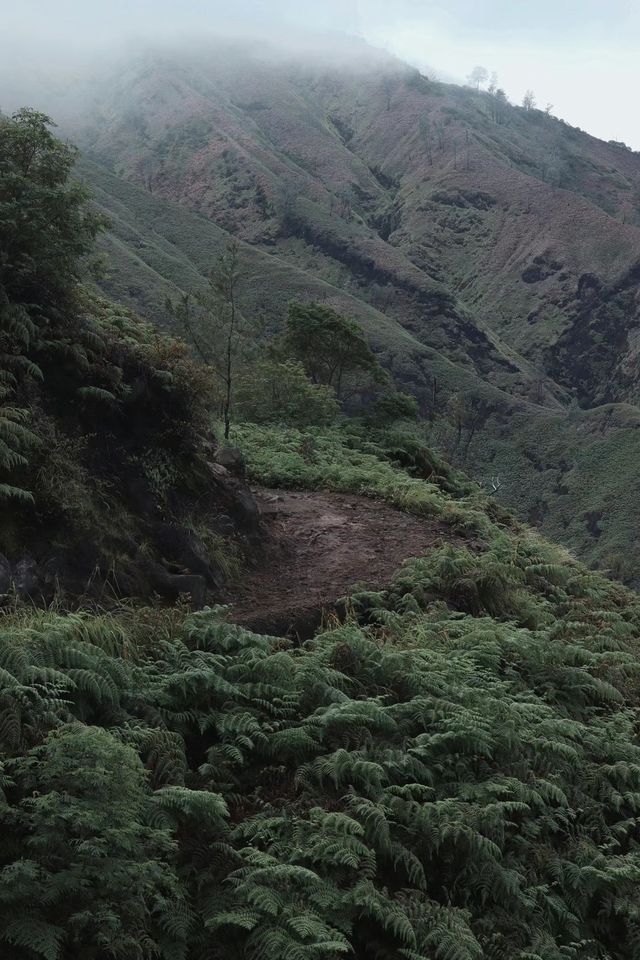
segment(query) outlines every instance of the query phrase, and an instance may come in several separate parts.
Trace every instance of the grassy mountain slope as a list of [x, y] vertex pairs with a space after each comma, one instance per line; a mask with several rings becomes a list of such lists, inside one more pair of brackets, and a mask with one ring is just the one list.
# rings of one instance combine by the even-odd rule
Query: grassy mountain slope
[[433, 309], [444, 320], [451, 308], [442, 287], [470, 308], [475, 319], [543, 366], [543, 353], [564, 330], [576, 304], [580, 277], [590, 272], [611, 283], [640, 256], [640, 158], [619, 146], [605, 144], [538, 111], [507, 108], [495, 119], [496, 104], [489, 95], [426, 81], [415, 72], [382, 57], [375, 70], [334, 69], [267, 62], [238, 52], [225, 56], [224, 51], [214, 59], [163, 61], [135, 70], [110, 92], [102, 113], [79, 132], [81, 144], [124, 176], [202, 213], [258, 245], [282, 247], [291, 260], [368, 288], [365, 295], [385, 298], [385, 310], [408, 324], [419, 320], [420, 332], [434, 339]]
[[[471, 444], [464, 464], [477, 478], [500, 477], [498, 495], [595, 562], [616, 565], [625, 553], [630, 577], [640, 564], [634, 528], [627, 522], [636, 476], [634, 410], [638, 382], [635, 338], [637, 278], [633, 267], [640, 255], [639, 196], [640, 158], [620, 145], [605, 144], [541, 112], [498, 105], [488, 94], [432, 82], [382, 54], [368, 52], [362, 61], [340, 55], [331, 63], [274, 56], [271, 51], [221, 46], [205, 54], [151, 56], [92, 88], [89, 108], [57, 109], [66, 129], [89, 156], [80, 171], [114, 221], [107, 245], [111, 265], [102, 289], [163, 322], [164, 295], [197, 286], [227, 235], [242, 237], [248, 270], [245, 295], [275, 329], [284, 314], [287, 300], [316, 298], [357, 317], [387, 366], [429, 409], [435, 379], [441, 388], [433, 440], [455, 457], [449, 402], [456, 392], [482, 398], [491, 410], [485, 427]], [[574, 394], [585, 410], [568, 410]], [[615, 480], [608, 464], [615, 453]]]
[[[162, 326], [170, 321], [164, 302], [166, 296], [176, 296], [184, 289], [198, 288], [206, 283], [206, 275], [230, 234], [205, 217], [190, 212], [177, 203], [162, 200], [126, 182], [95, 163], [81, 159], [76, 171], [92, 192], [99, 210], [110, 218], [110, 229], [98, 242], [106, 257], [106, 268], [97, 280], [100, 289], [116, 300], [140, 308]], [[243, 298], [248, 308], [260, 313], [272, 330], [282, 325], [289, 300], [318, 300], [357, 318], [384, 363], [419, 396], [430, 395], [433, 374], [449, 393], [461, 387], [483, 391], [497, 403], [510, 404], [509, 391], [519, 389], [532, 378], [527, 364], [510, 364], [505, 374], [500, 371], [487, 383], [467, 356], [450, 359], [448, 350], [425, 344], [410, 330], [362, 298], [358, 288], [330, 282], [308, 270], [291, 263], [284, 255], [270, 254], [245, 242], [242, 246], [243, 266]], [[493, 350], [487, 340], [486, 351]]]
[[[219, 588], [207, 549], [220, 535], [243, 528], [249, 585], [253, 570], [268, 568], [252, 497], [213, 456], [211, 376], [182, 343], [87, 295], [81, 283], [99, 224], [85, 194], [70, 177], [74, 153], [52, 136], [45, 118], [28, 110], [0, 123], [0, 542], [12, 555], [0, 557], [0, 945], [6, 960], [323, 960], [349, 955], [371, 960], [636, 960], [640, 943], [638, 595], [580, 564], [513, 517], [407, 430], [406, 423], [346, 418], [304, 430], [271, 423], [233, 426], [251, 478], [264, 484], [348, 492], [361, 508], [365, 497], [386, 501], [386, 523], [410, 521], [415, 551], [396, 573], [346, 597], [335, 615], [304, 642], [250, 632], [232, 623], [233, 610], [203, 606], [207, 586]], [[131, 578], [127, 601], [70, 609], [63, 568], [48, 566], [55, 605], [23, 580], [34, 574], [35, 544], [66, 548], [69, 562], [81, 565], [93, 551], [99, 581], [103, 557]], [[358, 517], [379, 552], [386, 547], [362, 508]], [[324, 525], [305, 540], [308, 562]], [[302, 570], [295, 596], [305, 593]], [[184, 592], [202, 609], [188, 609]]]

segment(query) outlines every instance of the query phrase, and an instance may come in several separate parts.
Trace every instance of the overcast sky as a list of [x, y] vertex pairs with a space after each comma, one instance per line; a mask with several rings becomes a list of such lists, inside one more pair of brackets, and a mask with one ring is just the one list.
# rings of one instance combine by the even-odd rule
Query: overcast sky
[[635, 105], [640, 73], [640, 0], [448, 0], [362, 0], [357, 4], [361, 15], [361, 29], [370, 41], [387, 47], [416, 65], [429, 64], [463, 79], [476, 63], [498, 72], [499, 82], [512, 100], [519, 103], [528, 87], [534, 90], [540, 107], [552, 102], [554, 114], [602, 138], [622, 140], [640, 151], [640, 114]]
[[499, 82], [513, 101], [520, 102], [527, 87], [534, 90], [540, 107], [552, 102], [554, 114], [603, 138], [622, 140], [640, 151], [640, 113], [635, 104], [640, 73], [640, 0], [405, 0], [161, 0], [0, 0], [0, 61], [38, 66], [48, 59], [87, 55], [118, 40], [133, 37], [143, 40], [220, 30], [254, 32], [269, 26], [283, 32], [290, 26], [349, 32], [388, 49], [417, 66], [462, 81], [476, 63], [498, 72]]

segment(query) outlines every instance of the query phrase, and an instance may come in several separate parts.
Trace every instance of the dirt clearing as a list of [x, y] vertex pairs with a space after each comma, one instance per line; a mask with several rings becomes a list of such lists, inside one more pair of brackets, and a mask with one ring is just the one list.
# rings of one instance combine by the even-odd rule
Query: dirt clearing
[[379, 502], [349, 494], [283, 491], [255, 487], [254, 492], [269, 532], [265, 559], [246, 581], [225, 599], [233, 605], [229, 619], [265, 633], [296, 634], [302, 638], [311, 635], [320, 622], [323, 609], [329, 609], [353, 587], [380, 588], [387, 584], [404, 559], [420, 555], [453, 538], [450, 528], [434, 520], [422, 519]]

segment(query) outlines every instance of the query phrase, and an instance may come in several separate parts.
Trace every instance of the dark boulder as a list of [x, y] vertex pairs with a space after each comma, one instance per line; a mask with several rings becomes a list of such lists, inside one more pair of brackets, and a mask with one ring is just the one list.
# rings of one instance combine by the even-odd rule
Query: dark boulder
[[240, 479], [246, 478], [246, 462], [242, 453], [238, 448], [232, 447], [224, 447], [217, 451], [215, 458], [216, 463], [223, 467], [232, 474]]
[[257, 534], [260, 526], [260, 515], [257, 503], [253, 495], [249, 489], [245, 487], [241, 487], [236, 490], [236, 495], [232, 505], [231, 514], [235, 520], [241, 532], [248, 534]]
[[160, 553], [168, 560], [203, 578], [209, 587], [220, 589], [225, 584], [225, 578], [222, 571], [208, 554], [203, 544], [193, 532], [176, 524], [164, 523], [160, 522], [153, 525], [152, 530], [153, 539]]
[[225, 518], [225, 523], [230, 518], [236, 533], [248, 538], [253, 541], [258, 541], [261, 537], [260, 512], [256, 501], [249, 487], [231, 474], [227, 468], [217, 462], [208, 464], [210, 475], [215, 492], [212, 489], [212, 496], [219, 507], [220, 512], [219, 516]]

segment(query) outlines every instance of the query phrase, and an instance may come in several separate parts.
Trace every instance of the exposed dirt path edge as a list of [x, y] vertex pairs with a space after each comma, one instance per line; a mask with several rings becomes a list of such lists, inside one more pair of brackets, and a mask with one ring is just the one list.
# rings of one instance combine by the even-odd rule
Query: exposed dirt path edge
[[265, 633], [311, 635], [320, 622], [323, 609], [335, 609], [336, 602], [356, 586], [372, 589], [385, 587], [405, 558], [420, 556], [455, 537], [450, 528], [435, 520], [419, 518], [378, 501], [350, 494], [290, 491], [253, 487], [268, 533], [268, 543], [264, 558], [257, 570], [249, 575], [241, 586], [229, 592], [226, 601], [232, 605], [229, 619]]

